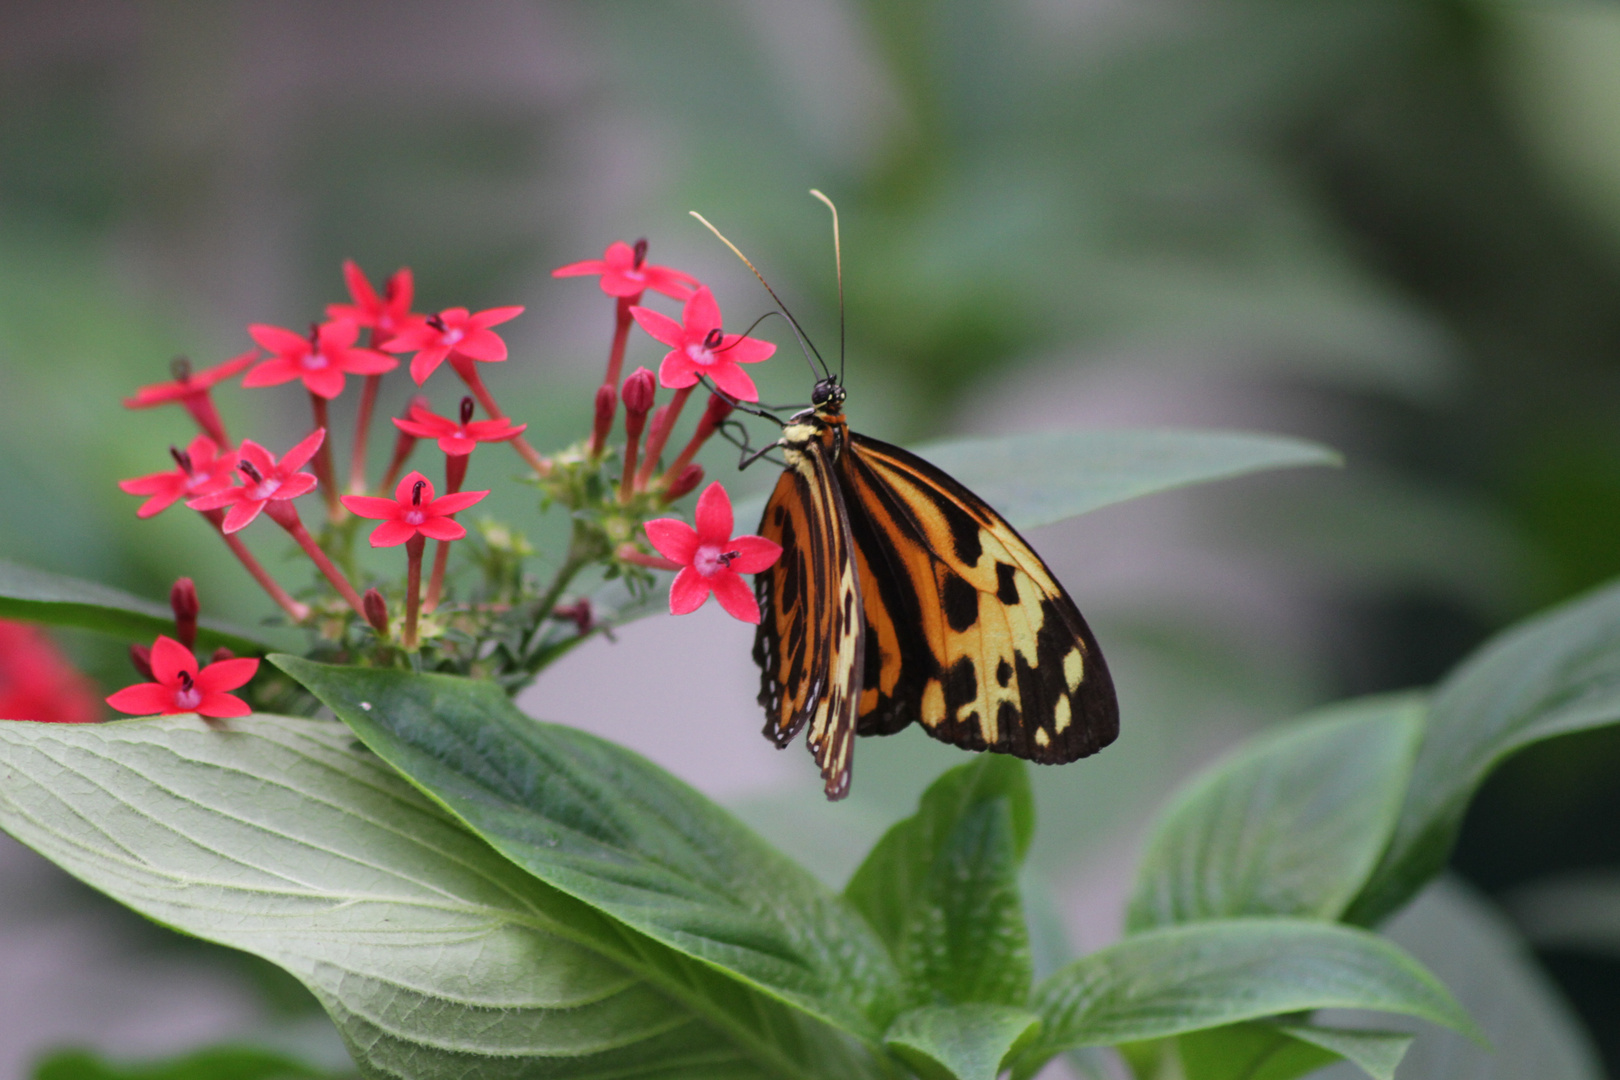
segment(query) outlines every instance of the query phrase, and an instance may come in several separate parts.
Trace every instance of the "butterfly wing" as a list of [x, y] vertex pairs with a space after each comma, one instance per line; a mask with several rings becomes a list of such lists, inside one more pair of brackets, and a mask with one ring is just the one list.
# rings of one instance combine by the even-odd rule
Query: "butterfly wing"
[[807, 724], [807, 741], [820, 767], [829, 800], [848, 794], [865, 637], [860, 590], [844, 501], [822, 444], [812, 442], [796, 456], [796, 465], [784, 471], [768, 503], [758, 532], [783, 547], [781, 559], [755, 577], [756, 593], [762, 615], [753, 654], [762, 671], [759, 701], [768, 714], [764, 734], [782, 748]]
[[836, 468], [849, 514], [868, 638], [859, 720], [861, 734], [888, 734], [915, 720], [936, 738], [970, 749], [1006, 752], [1042, 763], [1063, 763], [1096, 752], [1117, 737], [1118, 709], [1112, 681], [1092, 633], [1073, 602], [1043, 562], [1005, 519], [954, 479], [915, 455], [874, 439], [853, 435]]

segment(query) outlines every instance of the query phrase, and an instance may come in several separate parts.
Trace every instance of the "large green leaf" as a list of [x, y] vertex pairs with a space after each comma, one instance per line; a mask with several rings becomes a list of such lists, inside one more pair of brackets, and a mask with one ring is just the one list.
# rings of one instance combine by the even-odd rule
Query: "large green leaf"
[[872, 1056], [847, 1036], [674, 952], [526, 874], [457, 823], [335, 723], [256, 715], [218, 731], [190, 716], [90, 726], [0, 722], [0, 826], [77, 877], [163, 924], [264, 957], [294, 974], [321, 1000], [367, 1075], [433, 1080], [557, 1077], [823, 1078], [875, 1075]]
[[1252, 1020], [1322, 1008], [1357, 1008], [1415, 1016], [1477, 1037], [1478, 1029], [1441, 983], [1400, 948], [1371, 933], [1328, 923], [1284, 918], [1250, 918], [1196, 923], [1147, 931], [1100, 950], [1062, 969], [1037, 988], [1033, 1001], [1044, 1025], [1034, 1045], [1019, 1059], [1019, 1075], [1030, 1075], [1042, 1062], [1067, 1049], [1155, 1039]]
[[1002, 1061], [1039, 1025], [1039, 1018], [1026, 1011], [1002, 1005], [974, 1003], [962, 1005], [934, 1005], [915, 1008], [900, 1015], [885, 1035], [886, 1044], [926, 1080], [996, 1080]]
[[1310, 1024], [1257, 1021], [1187, 1034], [1155, 1045], [1177, 1057], [1186, 1080], [1293, 1080], [1340, 1060], [1350, 1061], [1376, 1080], [1394, 1080], [1394, 1071], [1414, 1037], [1410, 1034], [1324, 1027]]
[[519, 866], [552, 885], [682, 953], [698, 958], [782, 999], [861, 1034], [874, 1045], [898, 1009], [898, 974], [882, 943], [854, 908], [711, 801], [635, 753], [577, 729], [536, 721], [520, 713], [500, 689], [486, 681], [330, 666], [279, 655], [271, 660], [328, 705], [371, 748]]
[[91, 1052], [80, 1050], [68, 1050], [53, 1054], [35, 1067], [32, 1080], [338, 1080], [334, 1075], [278, 1053], [247, 1046], [219, 1046], [196, 1051], [174, 1059], [133, 1064], [114, 1064]]
[[[173, 613], [166, 605], [151, 602], [107, 586], [37, 570], [0, 559], [0, 618], [5, 618], [93, 630], [133, 640], [150, 641], [160, 634], [174, 635]], [[205, 647], [226, 646], [241, 654], [259, 654], [277, 647], [260, 634], [206, 618], [200, 620], [198, 638]]]
[[846, 888], [846, 895], [886, 942], [907, 982], [911, 1004], [980, 1002], [1015, 1007], [1026, 1005], [1033, 971], [1029, 939], [1017, 874], [1033, 833], [1033, 800], [1024, 764], [1016, 758], [986, 754], [944, 773], [922, 796], [917, 814], [894, 825], [873, 848]]
[[1335, 919], [1358, 893], [1384, 849], [1403, 801], [1426, 709], [1422, 696], [1403, 695], [1368, 699], [1330, 708], [1281, 732], [1265, 735], [1210, 769], [1175, 798], [1154, 829], [1146, 849], [1127, 917], [1132, 932], [1163, 924], [1254, 915], [1283, 915]]
[[1445, 866], [1467, 805], [1480, 784], [1500, 761], [1523, 747], [1560, 734], [1606, 725], [1620, 720], [1620, 586], [1610, 585], [1507, 631], [1487, 643], [1442, 683], [1435, 693], [1407, 795], [1392, 838], [1376, 870], [1345, 916], [1351, 921], [1370, 926], [1403, 905]]

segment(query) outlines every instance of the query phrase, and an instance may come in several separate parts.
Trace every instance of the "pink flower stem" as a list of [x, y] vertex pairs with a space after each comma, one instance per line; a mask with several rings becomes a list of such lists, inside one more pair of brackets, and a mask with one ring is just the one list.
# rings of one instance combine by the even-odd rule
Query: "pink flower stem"
[[[454, 368], [477, 398], [488, 416], [493, 419], [506, 419], [506, 415], [499, 407], [483, 382], [473, 362], [453, 363]], [[520, 435], [509, 441], [540, 478], [550, 476], [552, 466]]]
[[[424, 610], [431, 613], [437, 606], [441, 596], [443, 581], [446, 572], [451, 541], [438, 540]], [[471, 455], [446, 455], [446, 494], [459, 492], [465, 477]]]
[[640, 552], [630, 544], [621, 545], [615, 553], [616, 557], [621, 561], [653, 569], [676, 571], [682, 569], [683, 565], [665, 557]]
[[637, 466], [640, 439], [646, 422], [646, 413], [633, 411], [626, 409], [626, 440], [624, 453], [623, 472], [619, 490], [619, 500], [621, 504], [628, 504], [634, 491], [634, 478]]
[[653, 471], [683, 408], [696, 386], [676, 390], [672, 400], [662, 414], [661, 422], [655, 424], [649, 435], [645, 455], [636, 478], [636, 489], [645, 489]]
[[222, 527], [225, 514], [224, 510], [201, 511], [214, 526], [230, 549], [253, 578], [296, 624], [307, 619], [310, 613], [308, 606], [291, 597], [271, 576], [246, 547], [239, 537], [233, 534], [225, 534]]
[[[330, 447], [332, 440], [328, 438], [323, 440], [313, 459], [313, 467], [326, 504], [328, 520], [334, 524], [340, 523], [347, 514], [339, 499], [339, 492], [335, 479], [335, 471]], [[316, 429], [331, 431], [328, 421], [328, 404], [326, 398], [310, 393]]]
[[618, 387], [621, 377], [623, 360], [630, 328], [633, 322], [630, 310], [632, 306], [640, 303], [641, 293], [631, 297], [621, 297], [617, 299], [615, 330], [606, 373], [604, 379], [604, 384]]
[[381, 375], [369, 375], [365, 380], [357, 413], [355, 438], [351, 459], [349, 489], [351, 494], [364, 494], [366, 490], [366, 472], [369, 432], [375, 404], [380, 389]]
[[272, 500], [265, 504], [264, 512], [287, 531], [344, 599], [362, 619], [367, 619], [363, 600], [342, 572], [325, 553], [303, 525], [296, 509], [289, 500]]
[[412, 653], [418, 649], [418, 622], [421, 606], [421, 580], [422, 558], [426, 539], [418, 533], [406, 541], [408, 564], [406, 595], [406, 615], [403, 633], [403, 647]]
[[187, 394], [183, 399], [183, 404], [198, 425], [201, 431], [215, 441], [218, 446], [222, 448], [230, 446], [224, 425], [212, 400], [210, 391], [204, 389], [203, 392]]

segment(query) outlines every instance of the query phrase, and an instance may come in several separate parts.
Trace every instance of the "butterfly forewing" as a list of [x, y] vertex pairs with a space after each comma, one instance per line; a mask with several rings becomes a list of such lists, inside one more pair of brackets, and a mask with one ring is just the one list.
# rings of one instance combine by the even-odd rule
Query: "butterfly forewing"
[[891, 733], [916, 719], [935, 737], [970, 749], [1003, 751], [1044, 763], [1064, 763], [1095, 752], [1118, 735], [1118, 711], [1112, 681], [1094, 639], [1075, 605], [1032, 549], [1002, 517], [959, 483], [917, 456], [876, 440], [852, 434], [837, 466], [855, 546], [867, 627], [864, 692], [859, 702], [859, 730], [864, 734]]
[[821, 770], [828, 798], [847, 795], [863, 662], [865, 629], [848, 517], [826, 446], [815, 438], [796, 448], [765, 509], [759, 533], [783, 547], [778, 563], [756, 576], [756, 593], [762, 616], [753, 654], [762, 671], [760, 701], [767, 713], [765, 735], [783, 747], [807, 724], [807, 739]]

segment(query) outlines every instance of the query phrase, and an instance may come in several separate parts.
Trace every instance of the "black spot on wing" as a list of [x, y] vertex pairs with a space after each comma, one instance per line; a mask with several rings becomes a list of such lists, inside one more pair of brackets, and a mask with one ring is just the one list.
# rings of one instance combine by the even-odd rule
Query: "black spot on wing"
[[974, 663], [971, 658], [964, 656], [958, 659], [946, 673], [943, 687], [944, 691], [947, 722], [953, 717], [960, 708], [975, 701], [978, 696], [978, 682]]
[[941, 590], [942, 605], [950, 629], [959, 633], [967, 630], [977, 623], [979, 616], [979, 592], [970, 584], [957, 574], [946, 572]]
[[1008, 605], [1016, 605], [1019, 601], [1019, 594], [1016, 581], [1017, 575], [1017, 568], [1007, 563], [998, 561], [996, 566], [997, 580], [997, 587], [996, 598], [1002, 603]]
[[1004, 688], [1008, 686], [1014, 672], [1012, 667], [1007, 660], [1004, 658], [999, 661], [996, 674], [998, 685]]

